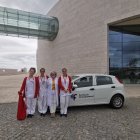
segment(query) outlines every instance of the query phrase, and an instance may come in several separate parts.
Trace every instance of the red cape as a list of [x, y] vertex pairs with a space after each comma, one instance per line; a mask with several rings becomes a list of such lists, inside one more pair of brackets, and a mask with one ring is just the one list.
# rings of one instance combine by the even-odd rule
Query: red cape
[[19, 95], [18, 105], [17, 114], [17, 120], [24, 120], [26, 117], [26, 106], [22, 95]]

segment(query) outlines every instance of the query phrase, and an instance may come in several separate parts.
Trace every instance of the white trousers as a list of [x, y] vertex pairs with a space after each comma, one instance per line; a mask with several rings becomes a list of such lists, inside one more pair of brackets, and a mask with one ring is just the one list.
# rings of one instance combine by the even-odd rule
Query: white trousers
[[27, 98], [26, 96], [26, 105], [27, 109], [26, 110], [27, 114], [32, 114], [32, 116], [35, 112], [36, 106], [36, 98]]
[[38, 97], [38, 109], [39, 113], [46, 113], [47, 111], [48, 106], [47, 105], [47, 96], [40, 96], [42, 97]]
[[67, 110], [69, 103], [70, 96], [64, 96], [60, 94], [60, 105], [61, 111], [60, 109], [61, 114], [67, 114]]
[[57, 102], [56, 95], [55, 94], [51, 94], [50, 97], [50, 101], [51, 99], [50, 104], [50, 113], [55, 113], [56, 111]]
[[50, 106], [50, 113], [55, 113], [56, 111], [56, 104], [54, 104]]

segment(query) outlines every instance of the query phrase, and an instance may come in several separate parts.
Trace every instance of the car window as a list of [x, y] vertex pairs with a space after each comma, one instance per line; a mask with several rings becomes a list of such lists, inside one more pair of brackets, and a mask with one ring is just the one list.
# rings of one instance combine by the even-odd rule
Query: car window
[[97, 85], [104, 85], [113, 84], [112, 78], [108, 76], [96, 76], [96, 81]]
[[84, 77], [83, 77], [75, 81], [74, 84], [75, 84], [79, 87], [77, 88], [82, 87], [86, 87], [94, 85], [93, 84], [93, 77], [91, 76], [86, 76]]
[[73, 80], [79, 77], [80, 76], [71, 76], [72, 80]]

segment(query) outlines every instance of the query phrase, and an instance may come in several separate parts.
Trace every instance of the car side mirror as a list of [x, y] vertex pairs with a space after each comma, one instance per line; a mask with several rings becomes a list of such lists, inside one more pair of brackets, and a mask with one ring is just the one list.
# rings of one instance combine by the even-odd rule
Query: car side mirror
[[78, 86], [75, 84], [73, 84], [72, 88], [73, 92]]

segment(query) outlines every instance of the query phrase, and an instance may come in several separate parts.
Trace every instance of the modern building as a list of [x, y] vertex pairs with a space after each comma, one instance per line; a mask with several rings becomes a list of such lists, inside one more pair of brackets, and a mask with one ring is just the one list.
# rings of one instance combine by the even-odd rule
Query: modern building
[[13, 9], [5, 8], [0, 7], [0, 33], [8, 35], [24, 36], [29, 37], [34, 37], [38, 38], [37, 61], [37, 65], [38, 71], [41, 67], [45, 67], [48, 73], [54, 70], [60, 74], [62, 67], [66, 67], [71, 75], [79, 73], [104, 73], [111, 74], [115, 75], [121, 79], [126, 83], [140, 84], [140, 0], [59, 0], [56, 5], [52, 8], [46, 16]]
[[59, 0], [59, 2], [49, 11], [48, 16], [53, 16], [58, 18], [59, 24], [59, 29], [58, 34], [55, 40], [51, 41], [43, 40], [38, 40], [37, 61], [37, 65], [38, 69], [42, 67], [46, 68], [48, 72], [55, 70], [60, 73], [62, 67], [68, 68], [69, 73], [73, 74], [80, 73], [106, 73], [113, 74], [124, 80], [125, 83], [140, 83], [140, 0]]

